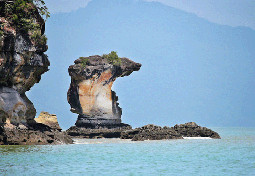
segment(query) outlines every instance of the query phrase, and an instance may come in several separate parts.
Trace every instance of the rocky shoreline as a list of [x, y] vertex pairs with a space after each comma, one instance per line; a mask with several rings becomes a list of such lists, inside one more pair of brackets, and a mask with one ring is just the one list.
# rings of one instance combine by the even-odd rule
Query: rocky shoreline
[[62, 130], [58, 124], [56, 115], [47, 113], [48, 112], [42, 112], [37, 119], [36, 117], [35, 119], [35, 123], [14, 125], [8, 121], [0, 126], [0, 145], [47, 145], [52, 144], [50, 145], [69, 144], [73, 144], [73, 141], [71, 137], [66, 132], [62, 132]]
[[[53, 120], [48, 117], [45, 120], [45, 116], [43, 120], [41, 115], [42, 123], [36, 123], [32, 125], [28, 126], [20, 125], [18, 126], [8, 123], [0, 127], [0, 145], [45, 145], [52, 144], [50, 145], [67, 144], [73, 144], [73, 139], [79, 138], [80, 139], [92, 139], [109, 138], [113, 138], [128, 139], [132, 141], [159, 140], [184, 139], [184, 137], [209, 137], [213, 139], [221, 139], [220, 135], [216, 132], [212, 130], [205, 127], [202, 127], [193, 122], [177, 125], [173, 127], [162, 127], [151, 124], [138, 128], [132, 129], [131, 125], [125, 124], [106, 126], [102, 125], [82, 127], [72, 126], [68, 130], [63, 132], [58, 127], [54, 128], [50, 127], [49, 122]], [[49, 114], [44, 112], [40, 114]]]
[[111, 138], [130, 139], [133, 141], [155, 140], [174, 139], [185, 139], [182, 137], [209, 137], [215, 139], [219, 139], [221, 138], [218, 133], [212, 130], [205, 127], [201, 127], [194, 122], [190, 122], [184, 124], [176, 125], [173, 127], [162, 127], [151, 124], [138, 128], [133, 129], [127, 124], [123, 127], [115, 127], [109, 128], [105, 127], [91, 128], [80, 127], [74, 126], [70, 128], [66, 131], [68, 135], [72, 136], [72, 138], [83, 138], [90, 139], [107, 138]]
[[53, 145], [62, 144], [71, 144], [74, 142], [73, 141], [69, 135], [68, 136], [66, 132], [60, 132], [59, 130], [53, 129], [46, 125], [40, 123], [36, 123], [33, 125], [31, 125], [27, 127], [25, 126], [18, 126], [18, 127], [11, 124], [4, 124], [6, 125], [0, 127], [0, 145], [42, 145], [55, 144]]

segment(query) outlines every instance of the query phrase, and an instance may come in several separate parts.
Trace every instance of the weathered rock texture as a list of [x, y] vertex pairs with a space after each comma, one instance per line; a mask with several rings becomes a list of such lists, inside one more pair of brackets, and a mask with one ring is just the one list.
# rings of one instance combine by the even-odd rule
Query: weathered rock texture
[[167, 127], [166, 126], [162, 128], [162, 127], [151, 124], [147, 125], [146, 125], [140, 128], [138, 128], [131, 130], [123, 131], [120, 138], [123, 139], [132, 139], [132, 141], [138, 141], [151, 140], [155, 140], [172, 139], [183, 139], [182, 135], [175, 131], [173, 128]]
[[21, 124], [18, 126], [14, 125], [10, 123], [7, 123], [2, 126], [0, 126], [0, 145], [36, 145], [57, 144], [69, 144], [73, 143], [73, 141], [70, 136], [67, 135], [66, 132], [60, 132], [59, 130], [53, 129], [46, 125], [39, 123], [34, 123], [33, 125], [27, 126]]
[[132, 139], [132, 141], [156, 140], [169, 139], [183, 139], [183, 137], [210, 137], [216, 139], [220, 139], [220, 137], [218, 133], [209, 129], [205, 127], [198, 126], [195, 122], [190, 122], [185, 124], [177, 125], [173, 126], [175, 127], [163, 127], [152, 125], [147, 125], [140, 128], [138, 128], [131, 130], [122, 131], [121, 136], [120, 138], [125, 139]]
[[[47, 50], [47, 46], [45, 40], [44, 41], [33, 38], [31, 31], [26, 32], [11, 24], [5, 16], [4, 12], [1, 11], [0, 15], [0, 129], [0, 144], [40, 144], [55, 143], [55, 141], [50, 141], [55, 139], [58, 134], [53, 132], [49, 132], [50, 128], [48, 127], [37, 125], [34, 119], [36, 112], [32, 102], [26, 97], [25, 92], [30, 90], [32, 86], [40, 81], [41, 75], [47, 71], [50, 64], [48, 57], [43, 53]], [[38, 13], [38, 11], [35, 11], [34, 17], [30, 17], [34, 25], [44, 26], [44, 21]], [[5, 1], [0, 1], [1, 8], [5, 7]], [[44, 30], [42, 29], [39, 35], [43, 35]], [[52, 134], [47, 135], [45, 134], [48, 132]], [[8, 2], [12, 4], [12, 1]], [[32, 139], [38, 137], [38, 139]]]
[[[92, 56], [75, 60], [75, 64], [70, 66], [68, 70], [71, 77], [71, 82], [70, 87], [68, 91], [68, 101], [71, 106], [71, 111], [79, 114], [76, 124], [77, 127], [81, 127], [89, 129], [97, 129], [97, 134], [99, 129], [103, 129], [107, 131], [109, 129], [113, 130], [118, 129], [119, 133], [121, 128], [127, 129], [125, 128], [130, 126], [121, 123], [121, 117], [122, 111], [118, 103], [118, 98], [115, 92], [111, 90], [113, 83], [118, 77], [122, 77], [130, 75], [134, 71], [138, 71], [142, 65], [132, 61], [127, 58], [121, 58], [121, 64], [117, 65], [111, 64], [107, 59], [97, 55]], [[72, 135], [75, 128], [76, 133], [78, 129], [73, 127], [67, 132]], [[81, 133], [85, 133], [83, 129]]]
[[37, 123], [41, 123], [48, 126], [53, 129], [59, 130], [60, 131], [62, 130], [60, 126], [59, 125], [57, 118], [58, 117], [54, 114], [50, 114], [47, 112], [43, 112], [45, 111], [41, 112], [39, 116], [37, 117], [39, 118], [35, 118], [35, 120]]
[[187, 123], [178, 125], [176, 124], [173, 128], [173, 129], [184, 137], [209, 137], [217, 139], [220, 139], [220, 135], [217, 132], [213, 131], [212, 130], [205, 127], [198, 126], [195, 122], [191, 122]]
[[122, 124], [105, 125], [101, 125], [88, 127], [80, 127], [74, 126], [70, 128], [66, 131], [69, 135], [75, 138], [120, 138], [122, 131], [130, 130], [133, 128], [129, 125], [125, 124], [121, 123]]
[[44, 53], [46, 50], [47, 46], [42, 47], [38, 48], [34, 42], [31, 39], [30, 34], [22, 32], [15, 30], [4, 17], [0, 17], [0, 23], [3, 33], [0, 37], [0, 115], [0, 122], [4, 123], [8, 118], [12, 124], [16, 124], [23, 123], [25, 124], [30, 123], [34, 123], [34, 118], [36, 114], [36, 110], [30, 100], [26, 97], [25, 92], [29, 90], [34, 84], [39, 82], [43, 73], [47, 71], [50, 64], [48, 58]]

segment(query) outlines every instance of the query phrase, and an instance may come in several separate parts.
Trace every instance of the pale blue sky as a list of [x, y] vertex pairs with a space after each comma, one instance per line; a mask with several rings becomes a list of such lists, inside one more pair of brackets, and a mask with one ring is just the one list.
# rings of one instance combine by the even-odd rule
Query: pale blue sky
[[204, 18], [212, 22], [225, 25], [236, 26], [243, 26], [250, 27], [254, 29], [255, 29], [255, 1], [253, 0], [145, 0], [148, 1], [156, 1], [185, 11], [193, 13], [200, 17]]
[[[114, 84], [114, 89], [119, 97], [119, 101], [123, 111], [122, 121], [135, 127], [149, 124], [166, 125], [170, 126], [180, 123], [194, 121], [203, 126], [255, 126], [255, 95], [254, 91], [255, 83], [255, 31], [250, 28], [216, 23], [211, 22], [192, 13], [157, 2], [148, 2], [140, 0], [93, 0], [88, 3], [79, 1], [57, 1], [48, 0], [48, 5], [53, 12], [46, 25], [46, 34], [48, 38], [49, 49], [47, 53], [51, 62], [50, 70], [42, 76], [40, 83], [36, 85], [28, 92], [28, 96], [34, 104], [38, 112], [45, 111], [57, 114], [61, 126], [66, 129], [75, 123], [78, 115], [70, 112], [70, 106], [67, 102], [67, 92], [70, 82], [70, 77], [67, 70], [74, 60], [82, 56], [108, 53], [116, 50], [121, 57], [127, 57], [142, 64], [141, 71], [132, 73], [129, 77], [119, 78]], [[195, 7], [206, 11], [217, 19], [226, 12], [231, 13], [242, 13], [242, 16], [248, 19], [250, 8], [245, 0], [238, 8], [243, 10], [235, 10], [226, 5], [215, 13], [205, 8], [205, 4], [201, 3]], [[224, 1], [214, 1], [222, 5]], [[237, 26], [242, 25], [236, 19]], [[230, 18], [229, 22], [236, 21]]]
[[[255, 29], [255, 0], [144, 0], [149, 2], [153, 1], [162, 3], [163, 4], [195, 14], [200, 17], [207, 19], [209, 21], [220, 24], [234, 26], [244, 26], [249, 27]], [[67, 0], [46, 0], [47, 5], [52, 13], [66, 12], [70, 12], [79, 8], [83, 8], [87, 6], [87, 4], [92, 0], [71, 0], [73, 1]], [[134, 1], [132, 0], [125, 0], [128, 1]]]

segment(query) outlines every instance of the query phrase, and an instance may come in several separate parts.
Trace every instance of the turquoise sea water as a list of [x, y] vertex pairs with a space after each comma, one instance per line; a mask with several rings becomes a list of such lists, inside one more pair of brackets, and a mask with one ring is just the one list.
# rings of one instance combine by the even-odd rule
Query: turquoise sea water
[[213, 175], [217, 176], [226, 175], [248, 175], [252, 176], [255, 175], [255, 128], [212, 128], [222, 136], [222, 140], [206, 139], [172, 140], [136, 142], [126, 141], [118, 139], [90, 140], [78, 141], [84, 144], [49, 146], [0, 146], [0, 175], [147, 175]]

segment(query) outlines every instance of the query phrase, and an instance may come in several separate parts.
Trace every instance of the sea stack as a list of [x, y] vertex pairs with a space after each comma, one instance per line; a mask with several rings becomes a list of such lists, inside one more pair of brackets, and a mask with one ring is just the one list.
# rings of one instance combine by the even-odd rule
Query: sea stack
[[14, 28], [4, 17], [0, 17], [0, 23], [3, 31], [0, 37], [0, 122], [4, 123], [8, 121], [13, 124], [17, 125], [21, 123], [26, 124], [34, 123], [34, 118], [36, 114], [36, 111], [31, 101], [26, 97], [25, 92], [30, 90], [30, 89], [34, 84], [39, 82], [42, 74], [48, 71], [48, 67], [50, 63], [47, 56], [43, 53], [47, 50], [47, 45], [38, 40], [34, 42], [30, 35], [24, 31], [19, 31]]
[[[0, 145], [19, 144], [25, 145], [30, 144], [49, 144], [72, 143], [69, 137], [62, 133], [45, 125], [36, 122], [34, 119], [36, 115], [36, 110], [32, 102], [27, 97], [25, 93], [30, 90], [30, 88], [40, 81], [42, 74], [49, 70], [48, 68], [50, 64], [47, 55], [44, 54], [48, 49], [46, 36], [44, 35], [45, 23], [44, 19], [41, 16], [37, 7], [33, 3], [29, 2], [22, 4], [20, 2], [12, 1], [1, 1], [0, 4], [1, 9], [0, 24]], [[67, 140], [61, 140], [67, 137]]]
[[70, 66], [68, 70], [71, 77], [71, 83], [67, 94], [69, 103], [71, 106], [71, 111], [75, 113], [79, 114], [75, 126], [67, 130], [68, 134], [74, 136], [92, 137], [97, 136], [105, 137], [113, 135], [120, 138], [120, 134], [123, 129], [131, 129], [131, 126], [122, 123], [121, 118], [122, 110], [119, 106], [118, 99], [115, 92], [111, 90], [114, 81], [119, 77], [129, 76], [134, 71], [138, 71], [142, 65], [127, 58], [119, 58], [115, 52], [111, 52], [110, 54], [101, 56], [98, 55], [86, 57], [81, 57], [73, 62], [76, 64]]

